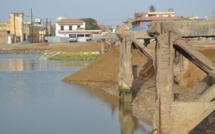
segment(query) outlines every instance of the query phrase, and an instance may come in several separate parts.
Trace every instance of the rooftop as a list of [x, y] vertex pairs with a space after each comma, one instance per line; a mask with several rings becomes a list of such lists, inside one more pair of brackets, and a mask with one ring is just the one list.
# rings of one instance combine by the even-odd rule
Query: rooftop
[[79, 19], [69, 18], [63, 18], [57, 21], [57, 23], [61, 25], [75, 24], [79, 24], [80, 25], [84, 23], [84, 21]]

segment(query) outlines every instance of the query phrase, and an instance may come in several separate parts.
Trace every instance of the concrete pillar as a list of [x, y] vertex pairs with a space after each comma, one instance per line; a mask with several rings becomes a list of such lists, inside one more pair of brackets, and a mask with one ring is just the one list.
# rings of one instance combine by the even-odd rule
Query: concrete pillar
[[105, 50], [105, 39], [102, 39], [101, 42], [101, 54], [104, 54]]
[[173, 91], [173, 59], [174, 55], [173, 46], [170, 38], [170, 34], [168, 32], [167, 34], [163, 34], [161, 35], [157, 38], [158, 42], [156, 46], [156, 62], [155, 60], [156, 68], [156, 104], [154, 120], [154, 129], [157, 129], [159, 134], [168, 134], [171, 132], [172, 128], [173, 120], [171, 117], [171, 104], [174, 100]]
[[120, 98], [125, 102], [130, 102], [132, 101], [132, 97], [131, 88], [133, 81], [133, 76], [132, 61], [131, 44], [132, 44], [131, 40], [132, 36], [130, 35], [125, 35], [122, 40], [122, 43], [120, 45], [120, 69], [118, 78], [118, 82], [119, 94]]

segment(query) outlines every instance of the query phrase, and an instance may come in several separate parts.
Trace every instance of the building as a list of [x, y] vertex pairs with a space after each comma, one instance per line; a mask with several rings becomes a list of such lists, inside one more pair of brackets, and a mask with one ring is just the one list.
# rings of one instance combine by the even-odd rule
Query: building
[[24, 13], [11, 13], [10, 16], [10, 30], [9, 34], [13, 35], [13, 41], [14, 43], [18, 43], [23, 41], [23, 35], [24, 37], [23, 31], [24, 27], [23, 29], [24, 19]]
[[148, 29], [148, 23], [151, 21], [156, 21], [173, 20], [178, 20], [182, 17], [178, 16], [175, 15], [175, 12], [172, 11], [174, 10], [170, 10], [167, 12], [138, 12], [134, 13], [134, 18], [132, 22], [132, 30], [139, 31], [147, 31]]
[[54, 31], [52, 26], [51, 23], [46, 20], [46, 21], [44, 24], [40, 18], [34, 20], [36, 21], [32, 22], [28, 21], [28, 20], [24, 18], [27, 17], [23, 14], [25, 13], [20, 13], [16, 12], [18, 13], [10, 13], [9, 17], [10, 17], [8, 21], [4, 22], [0, 22], [0, 43], [8, 44], [15, 43], [27, 42], [34, 43], [42, 42], [45, 40], [45, 36], [52, 36]]
[[24, 36], [23, 41], [21, 42], [23, 42], [38, 43], [39, 41], [39, 29], [36, 27], [30, 22], [24, 22], [24, 31], [23, 29], [24, 33], [23, 31]]
[[34, 22], [34, 26], [39, 32], [39, 40], [38, 38], [39, 42], [41, 42], [45, 41], [45, 36], [53, 36], [54, 35], [53, 32], [54, 31], [52, 26], [50, 21], [49, 23], [47, 19], [46, 18], [46, 22], [43, 22], [42, 19], [38, 18], [36, 18]]
[[8, 41], [8, 38], [9, 40], [9, 43], [12, 43], [10, 41], [12, 40], [10, 39], [9, 38], [11, 38], [11, 36], [9, 36], [10, 27], [10, 23], [8, 22], [0, 22], [0, 43], [2, 44], [3, 43], [7, 43]]
[[91, 33], [96, 32], [101, 32], [101, 30], [85, 30], [85, 27], [86, 25], [84, 21], [79, 19], [69, 18], [64, 18], [60, 17], [58, 18], [57, 18], [55, 30], [55, 35], [59, 37], [65, 37], [69, 38], [69, 41], [72, 42], [83, 42], [90, 41], [91, 39]]
[[21, 42], [23, 39], [23, 26], [24, 14], [22, 13], [12, 13], [8, 16], [10, 17], [8, 21], [4, 22], [0, 22], [0, 39], [1, 39], [0, 43], [6, 43], [8, 44]]
[[116, 31], [118, 27], [116, 26], [111, 26], [109, 27], [110, 33], [116, 33]]

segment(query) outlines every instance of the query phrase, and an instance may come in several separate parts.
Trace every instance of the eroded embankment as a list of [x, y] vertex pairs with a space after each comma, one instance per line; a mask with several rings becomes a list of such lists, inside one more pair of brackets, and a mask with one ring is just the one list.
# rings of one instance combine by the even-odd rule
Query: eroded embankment
[[[63, 81], [65, 82], [78, 83], [88, 84], [90, 86], [94, 86], [104, 90], [114, 95], [118, 96], [118, 90], [117, 86], [119, 67], [119, 47], [115, 45], [111, 50], [107, 52], [103, 55], [96, 61], [83, 69], [71, 75], [66, 77]], [[134, 81], [132, 89], [134, 97], [132, 108], [133, 108], [133, 114], [137, 117], [151, 124], [154, 109], [155, 91], [155, 74], [146, 79], [140, 76]], [[190, 89], [202, 79], [206, 74], [198, 68], [192, 64], [190, 64], [188, 70], [186, 70], [180, 75], [180, 79], [176, 82], [174, 87], [176, 92], [184, 92]], [[207, 119], [203, 121], [204, 123], [199, 126], [191, 132], [199, 133], [204, 132], [208, 129], [213, 130], [213, 124], [215, 121], [214, 113], [212, 113]], [[133, 61], [133, 65], [139, 66], [148, 61], [148, 59], [137, 50], [132, 50]], [[206, 55], [210, 60], [214, 61], [214, 55], [207, 55], [208, 52], [213, 53], [211, 50], [203, 50], [202, 53]], [[200, 132], [199, 128], [202, 128]], [[210, 122], [207, 121], [210, 120]]]
[[34, 54], [34, 53], [38, 54], [42, 54], [42, 53], [50, 48], [48, 43], [18, 43], [16, 44], [0, 44], [0, 53], [3, 54]]

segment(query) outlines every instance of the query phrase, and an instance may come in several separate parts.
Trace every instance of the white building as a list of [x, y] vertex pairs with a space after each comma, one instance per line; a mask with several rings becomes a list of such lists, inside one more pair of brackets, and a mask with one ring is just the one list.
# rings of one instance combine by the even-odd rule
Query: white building
[[116, 29], [119, 27], [115, 26], [112, 26], [110, 27], [109, 28], [111, 33], [116, 33]]
[[75, 41], [82, 42], [86, 42], [89, 37], [90, 37], [90, 33], [86, 32], [85, 27], [85, 22], [79, 19], [65, 18], [58, 18], [56, 24], [56, 36], [61, 37], [68, 37], [70, 40], [70, 42], [77, 42]]
[[57, 19], [56, 26], [56, 36], [61, 37], [68, 37], [71, 43], [72, 42], [83, 42], [90, 41], [91, 39], [91, 34], [95, 32], [101, 32], [101, 30], [85, 30], [85, 27], [86, 25], [84, 21], [79, 19], [65, 18], [60, 17]]

